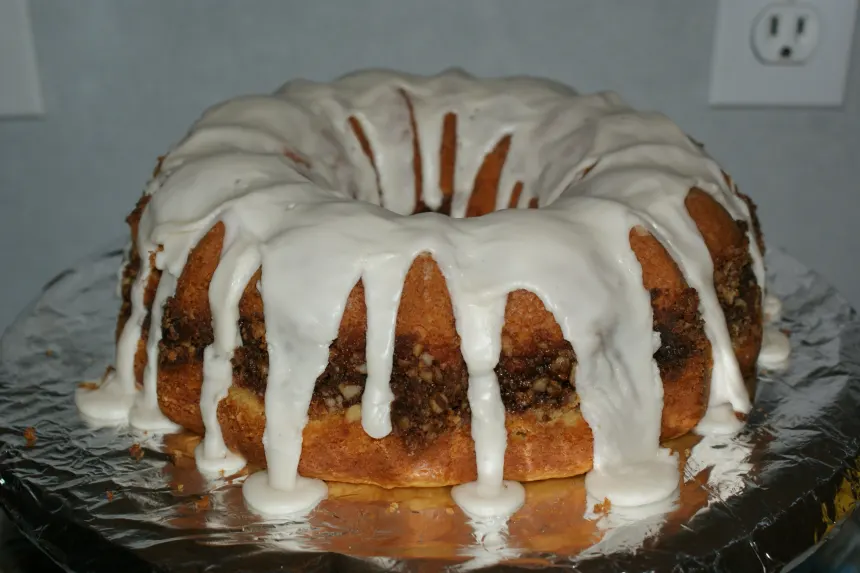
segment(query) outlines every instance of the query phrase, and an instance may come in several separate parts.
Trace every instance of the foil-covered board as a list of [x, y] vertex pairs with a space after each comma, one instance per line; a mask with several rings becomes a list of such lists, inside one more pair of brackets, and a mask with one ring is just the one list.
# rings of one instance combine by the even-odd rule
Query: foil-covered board
[[582, 477], [526, 484], [526, 505], [509, 521], [472, 522], [455, 506], [446, 488], [385, 490], [367, 486], [330, 484], [329, 497], [306, 517], [292, 521], [265, 521], [246, 510], [240, 488], [246, 473], [207, 481], [194, 467], [192, 450], [199, 438], [190, 434], [152, 435], [125, 429], [91, 429], [78, 417], [72, 397], [77, 384], [98, 379], [112, 359], [116, 311], [116, 275], [122, 253], [118, 247], [84, 261], [54, 278], [0, 339], [0, 503], [19, 528], [65, 569], [73, 571], [373, 571], [448, 571], [560, 568], [582, 571], [699, 570], [777, 570], [815, 543], [831, 527], [852, 510], [860, 492], [857, 462], [860, 446], [860, 322], [846, 301], [817, 275], [780, 251], [768, 253], [769, 289], [783, 301], [783, 317], [778, 326], [790, 335], [792, 354], [787, 369], [759, 373], [754, 409], [742, 434], [730, 437], [687, 436], [669, 445], [678, 452], [684, 481], [674, 499], [638, 510], [604, 509], [587, 500]]

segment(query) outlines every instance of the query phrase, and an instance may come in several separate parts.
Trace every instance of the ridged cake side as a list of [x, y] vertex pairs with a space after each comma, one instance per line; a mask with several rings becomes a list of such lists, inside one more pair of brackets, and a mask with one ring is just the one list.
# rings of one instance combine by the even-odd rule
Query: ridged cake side
[[129, 414], [132, 425], [166, 428], [173, 422], [205, 435], [196, 455], [200, 471], [234, 471], [248, 461], [269, 471], [249, 477], [242, 487], [251, 508], [280, 514], [311, 506], [326, 494], [323, 479], [401, 486], [461, 484], [451, 493], [464, 510], [482, 515], [508, 515], [523, 503], [522, 481], [587, 473], [588, 494], [623, 505], [662, 500], [677, 487], [677, 464], [659, 442], [691, 431], [733, 431], [751, 406], [749, 389], [762, 341], [763, 245], [753, 205], [697, 143], [663, 115], [634, 111], [613, 93], [579, 95], [564, 86], [530, 78], [478, 80], [455, 70], [427, 78], [378, 71], [353, 74], [330, 84], [292, 81], [274, 95], [237, 98], [209, 110], [162, 162], [129, 222], [132, 232], [118, 332], [116, 368], [97, 391], [75, 395], [83, 414], [100, 416], [111, 399], [110, 418]]
[[[395, 397], [392, 407], [393, 434], [380, 440], [369, 437], [361, 427], [360, 407], [366, 376], [365, 344], [366, 310], [363, 285], [359, 282], [349, 296], [336, 340], [331, 343], [329, 364], [315, 385], [299, 470], [302, 475], [336, 481], [377, 484], [384, 487], [453, 485], [476, 479], [467, 390], [468, 380], [445, 279], [430, 255], [417, 258], [407, 274], [397, 319], [392, 386]], [[580, 415], [575, 385], [576, 352], [563, 338], [558, 324], [535, 294], [521, 289], [510, 294], [505, 312], [503, 348], [496, 371], [505, 407], [509, 441], [505, 461], [505, 479], [530, 481], [583, 474], [592, 467], [591, 431]], [[693, 429], [706, 410], [712, 361], [694, 289], [689, 288], [674, 261], [658, 241], [641, 228], [630, 232], [630, 245], [642, 266], [643, 285], [651, 294], [655, 331], [661, 335], [662, 346], [655, 354], [665, 391], [661, 439], [677, 438]], [[203, 350], [213, 342], [212, 318], [207, 291], [223, 250], [224, 227], [217, 224], [192, 251], [173, 296], [167, 301], [161, 326], [158, 385], [159, 406], [171, 420], [199, 434], [204, 431], [199, 405], [203, 374]], [[755, 280], [743, 221], [734, 221], [722, 207], [703, 192], [692, 189], [686, 204], [715, 262], [715, 286], [728, 322], [733, 346], [746, 380], [754, 383], [756, 358], [761, 344], [761, 292]], [[262, 440], [265, 424], [264, 401], [268, 361], [262, 299], [258, 290], [259, 270], [246, 287], [239, 306], [242, 342], [233, 359], [233, 387], [218, 408], [227, 445], [261, 468], [267, 466]], [[139, 263], [133, 255], [123, 274], [123, 304], [117, 329], [119, 333], [130, 313], [129, 296]], [[136, 379], [142, 384], [149, 324], [144, 327], [135, 361]], [[493, 181], [477, 179], [475, 195], [494, 195]], [[129, 217], [133, 241], [146, 197]], [[147, 290], [147, 305], [151, 305], [158, 278], [155, 272]]]

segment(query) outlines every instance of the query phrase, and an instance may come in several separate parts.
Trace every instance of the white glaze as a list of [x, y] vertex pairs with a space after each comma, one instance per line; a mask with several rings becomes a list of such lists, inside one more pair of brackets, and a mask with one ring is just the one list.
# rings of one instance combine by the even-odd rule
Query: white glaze
[[762, 304], [764, 320], [769, 323], [777, 322], [781, 319], [782, 309], [782, 304], [778, 297], [768, 293], [763, 299], [763, 304]]
[[[147, 360], [143, 375], [143, 389], [136, 397], [133, 407], [129, 414], [129, 422], [131, 426], [139, 430], [155, 432], [169, 432], [178, 431], [182, 427], [169, 420], [161, 411], [158, 402], [157, 388], [158, 368], [158, 346], [162, 336], [162, 329], [158, 327], [150, 327], [146, 346]], [[151, 325], [161, 325], [164, 305], [169, 297], [173, 296], [177, 282], [176, 278], [168, 273], [163, 273], [158, 285], [151, 308]]]
[[791, 344], [789, 338], [777, 328], [769, 325], [764, 328], [761, 349], [758, 358], [758, 365], [765, 369], [775, 370], [784, 368], [788, 365], [791, 349]]
[[78, 388], [75, 395], [76, 404], [79, 411], [90, 423], [101, 425], [123, 425], [129, 422], [129, 415], [135, 403], [138, 393], [135, 380], [134, 361], [141, 335], [142, 326], [147, 313], [144, 296], [151, 272], [148, 252], [143, 253], [137, 276], [132, 286], [130, 295], [132, 310], [118, 339], [115, 357], [116, 368], [106, 376], [99, 387], [94, 389]]
[[78, 387], [75, 392], [75, 403], [81, 415], [89, 425], [94, 427], [111, 426], [120, 426], [126, 424], [136, 397], [136, 393], [128, 393], [114, 370], [103, 379], [97, 389], [91, 389], [84, 387]]
[[298, 475], [294, 484], [288, 489], [273, 487], [268, 471], [260, 471], [249, 476], [243, 483], [243, 493], [246, 503], [251, 510], [263, 516], [279, 518], [286, 516], [298, 516], [307, 512], [312, 509], [321, 501], [327, 497], [327, 485], [320, 480], [305, 478]]
[[734, 411], [729, 404], [722, 404], [708, 409], [705, 415], [696, 427], [696, 433], [705, 436], [722, 436], [734, 434], [743, 427], [743, 423], [737, 417]]
[[[394, 327], [403, 279], [414, 258], [430, 252], [447, 280], [467, 371], [479, 480], [454, 489], [455, 500], [471, 515], [511, 514], [524, 500], [521, 486], [503, 481], [506, 443], [505, 414], [495, 374], [507, 294], [520, 288], [534, 292], [554, 316], [577, 355], [577, 386], [583, 415], [593, 430], [595, 468], [587, 478], [588, 492], [622, 506], [648, 503], [669, 496], [679, 483], [674, 458], [658, 446], [663, 392], [655, 360], [651, 305], [627, 234], [639, 225], [663, 243], [700, 299], [700, 309], [714, 354], [708, 424], [727, 420], [726, 412], [749, 412], [750, 405], [713, 285], [713, 265], [703, 240], [683, 203], [691, 186], [699, 187], [752, 229], [748, 207], [724, 179], [718, 166], [663, 115], [634, 112], [612, 93], [580, 96], [568, 88], [536, 79], [477, 80], [457, 70], [426, 78], [373, 71], [350, 75], [331, 84], [292, 81], [272, 96], [238, 98], [209, 110], [163, 162], [162, 171], [146, 189], [152, 196], [141, 219], [137, 245], [144, 265], [132, 292], [132, 316], [118, 343], [116, 388], [134, 388], [133, 352], [146, 311], [142, 297], [152, 252], [158, 269], [178, 278], [193, 246], [218, 221], [225, 226], [225, 248], [209, 294], [216, 340], [206, 351], [202, 404], [207, 432], [200, 459], [209, 460], [228, 456], [215, 413], [232, 380], [229, 360], [237, 344], [238, 299], [258, 263], [264, 268], [258, 288], [263, 296], [269, 354], [264, 442], [269, 471], [249, 477], [244, 488], [249, 505], [268, 516], [306, 510], [325, 496], [325, 484], [297, 475], [304, 427], [315, 381], [325, 368], [349, 292], [360, 278], [365, 283], [368, 320], [366, 389], [362, 401], [362, 425], [377, 439], [390, 434], [390, 378]], [[473, 182], [486, 154], [509, 134], [511, 141], [496, 200], [496, 208], [506, 208], [517, 181], [524, 184], [518, 207], [536, 197], [542, 210], [500, 210], [476, 219], [465, 219]], [[420, 145], [422, 200], [433, 209], [442, 205], [439, 158], [443, 119], [448, 112], [457, 114], [457, 148], [451, 218], [432, 213], [404, 217], [416, 207], [412, 138]], [[373, 151], [373, 162], [366, 156], [348, 121], [357, 118]], [[756, 277], [763, 286], [763, 265], [755, 240], [749, 240]], [[408, 101], [412, 106], [418, 134], [412, 133]], [[149, 344], [150, 360], [156, 360], [157, 344]]]
[[[229, 450], [224, 442], [217, 414], [219, 402], [226, 396], [233, 380], [232, 360], [234, 349], [242, 344], [238, 326], [239, 316], [239, 302], [246, 286], [260, 266], [261, 258], [257, 246], [251, 241], [241, 238], [234, 238], [228, 235], [222, 252], [221, 263], [214, 273], [209, 289], [209, 299], [212, 316], [214, 342], [204, 350], [203, 381], [201, 392], [200, 408], [205, 430], [203, 442], [194, 450], [198, 468], [207, 473], [223, 472], [227, 474], [237, 471], [245, 465], [244, 457]], [[228, 223], [226, 227], [232, 233], [235, 226]]]

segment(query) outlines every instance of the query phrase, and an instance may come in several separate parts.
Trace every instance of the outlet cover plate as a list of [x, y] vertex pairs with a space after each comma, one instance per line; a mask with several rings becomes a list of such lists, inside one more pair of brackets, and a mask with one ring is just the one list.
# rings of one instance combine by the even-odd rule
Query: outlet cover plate
[[7, 117], [37, 117], [44, 114], [44, 104], [39, 81], [32, 30], [27, 0], [0, 0], [0, 119]]
[[[840, 106], [843, 102], [849, 66], [858, 0], [719, 0], [711, 68], [711, 78], [709, 102], [714, 106]], [[758, 15], [768, 7], [780, 4], [809, 6], [816, 12], [819, 22], [819, 41], [810, 57], [803, 65], [776, 65], [763, 63], [758, 59], [752, 46], [752, 29]]]

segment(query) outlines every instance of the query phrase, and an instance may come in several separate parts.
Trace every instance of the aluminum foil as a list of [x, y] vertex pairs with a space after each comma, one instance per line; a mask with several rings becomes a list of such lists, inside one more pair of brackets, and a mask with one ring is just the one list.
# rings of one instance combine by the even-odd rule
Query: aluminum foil
[[446, 488], [389, 490], [331, 483], [329, 498], [305, 518], [288, 522], [265, 521], [245, 509], [240, 486], [245, 474], [207, 481], [194, 469], [192, 450], [198, 438], [189, 434], [149, 435], [126, 429], [90, 429], [78, 418], [72, 399], [77, 383], [98, 379], [112, 360], [114, 323], [118, 305], [115, 290], [121, 248], [83, 262], [56, 277], [0, 340], [0, 502], [20, 528], [66, 569], [76, 571], [223, 571], [328, 570], [457, 571], [561, 566], [582, 571], [683, 570], [777, 570], [811, 545], [855, 505], [858, 490], [857, 459], [860, 443], [860, 323], [846, 301], [814, 273], [779, 251], [768, 254], [770, 288], [783, 302], [782, 328], [790, 334], [793, 351], [789, 368], [760, 374], [754, 410], [743, 433], [729, 438], [686, 437], [671, 444], [679, 453], [685, 480], [676, 497], [658, 505], [624, 512], [614, 508], [605, 513], [586, 497], [581, 477], [527, 484], [526, 506], [508, 522], [472, 522], [454, 505]]

